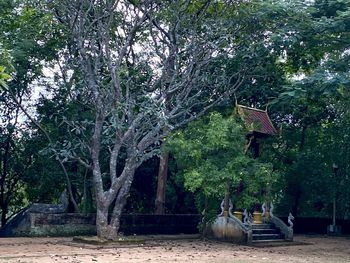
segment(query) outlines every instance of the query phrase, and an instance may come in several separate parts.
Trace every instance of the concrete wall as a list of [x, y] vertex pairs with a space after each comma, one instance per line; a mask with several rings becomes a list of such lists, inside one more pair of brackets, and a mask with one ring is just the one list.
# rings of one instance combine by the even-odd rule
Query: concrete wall
[[[43, 213], [31, 212], [27, 210], [22, 212], [0, 231], [0, 236], [64, 236], [87, 235], [96, 235], [95, 214], [56, 213]], [[153, 215], [127, 214], [122, 216], [120, 231], [126, 234], [181, 234], [179, 233], [191, 234], [198, 233], [197, 225], [200, 219], [199, 215]]]
[[84, 214], [62, 213], [57, 214], [37, 213], [29, 213], [30, 221], [30, 230], [28, 234], [30, 236], [60, 236], [83, 235], [92, 235], [96, 234], [95, 218], [95, 214]]

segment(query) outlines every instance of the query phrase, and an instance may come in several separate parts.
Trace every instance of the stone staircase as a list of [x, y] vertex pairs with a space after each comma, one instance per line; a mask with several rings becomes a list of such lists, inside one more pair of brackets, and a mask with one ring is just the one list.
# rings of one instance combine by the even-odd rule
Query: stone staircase
[[252, 229], [252, 243], [274, 242], [281, 242], [285, 241], [285, 237], [284, 236], [281, 232], [279, 228], [277, 228], [274, 224], [270, 223], [264, 223], [262, 224], [253, 224], [251, 225]]
[[273, 204], [266, 205], [265, 202], [262, 206], [263, 213], [259, 213], [257, 212], [252, 215], [245, 210], [242, 214], [244, 218], [238, 217], [239, 213], [236, 213], [237, 217], [232, 213], [233, 205], [230, 199], [229, 204], [229, 211], [224, 211], [224, 199], [220, 206], [222, 211], [217, 217], [215, 221], [206, 229], [205, 235], [221, 240], [230, 241], [240, 243], [253, 244], [257, 246], [273, 246], [280, 245], [280, 243], [286, 244], [286, 241], [290, 242], [293, 241], [293, 221], [294, 217], [290, 213], [288, 217], [288, 225], [278, 217], [273, 214]]

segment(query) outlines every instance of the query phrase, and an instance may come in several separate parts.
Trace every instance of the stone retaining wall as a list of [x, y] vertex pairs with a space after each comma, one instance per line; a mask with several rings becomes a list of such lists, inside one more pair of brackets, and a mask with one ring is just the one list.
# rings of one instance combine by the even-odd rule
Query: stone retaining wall
[[[22, 212], [0, 231], [0, 236], [64, 236], [87, 235], [96, 235], [95, 214], [61, 213], [43, 213], [31, 212], [27, 210]], [[187, 234], [191, 234], [198, 233], [197, 225], [200, 219], [199, 215], [164, 215], [124, 214], [121, 219], [121, 226], [120, 231], [125, 234], [178, 234], [182, 233]]]

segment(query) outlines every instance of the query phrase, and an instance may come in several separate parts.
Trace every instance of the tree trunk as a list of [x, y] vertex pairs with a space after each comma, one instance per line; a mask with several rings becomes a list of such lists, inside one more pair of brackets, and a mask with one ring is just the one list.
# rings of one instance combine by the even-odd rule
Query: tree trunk
[[109, 240], [115, 240], [118, 238], [118, 234], [120, 226], [120, 221], [123, 209], [126, 203], [126, 202], [132, 181], [131, 179], [123, 185], [118, 194], [116, 198], [115, 204], [112, 215], [109, 217], [108, 209], [110, 205], [107, 206], [103, 203], [97, 203], [97, 210], [96, 221], [97, 235], [100, 239]]
[[1, 216], [1, 227], [3, 227], [7, 222], [7, 215], [6, 217], [8, 210], [7, 212], [8, 208], [7, 205], [4, 204], [1, 208], [2, 211]]
[[163, 151], [160, 157], [159, 169], [158, 176], [158, 180], [156, 197], [155, 204], [155, 214], [165, 214], [165, 194], [167, 178], [168, 167], [169, 153], [165, 151]]
[[110, 240], [114, 240], [117, 238], [119, 229], [115, 228], [108, 223], [108, 208], [102, 208], [98, 207], [97, 209], [96, 220], [96, 224], [97, 236], [101, 239]]
[[[100, 192], [101, 188], [96, 187], [96, 183], [95, 185], [97, 194], [97, 210], [96, 221], [97, 235], [100, 239], [107, 240], [116, 240], [118, 237], [118, 233], [120, 226], [120, 221], [124, 206], [125, 206], [130, 189], [134, 176], [137, 165], [131, 161], [125, 165], [124, 169], [121, 176], [125, 176], [124, 179], [120, 183], [120, 189], [119, 187], [112, 189], [105, 192]], [[98, 174], [94, 174], [96, 180], [102, 179], [99, 172]], [[114, 206], [112, 214], [109, 214], [110, 208], [114, 202]], [[109, 194], [114, 193], [113, 196]]]

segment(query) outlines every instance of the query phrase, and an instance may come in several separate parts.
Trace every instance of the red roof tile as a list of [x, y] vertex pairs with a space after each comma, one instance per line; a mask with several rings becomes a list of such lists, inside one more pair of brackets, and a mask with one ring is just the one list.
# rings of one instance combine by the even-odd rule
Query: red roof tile
[[240, 105], [237, 105], [238, 111], [238, 112], [249, 130], [254, 131], [265, 134], [272, 135], [277, 135], [277, 131], [273, 125], [268, 115], [267, 111], [265, 111]]

